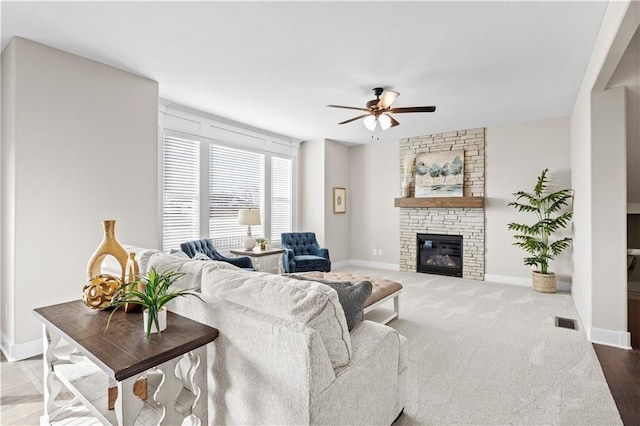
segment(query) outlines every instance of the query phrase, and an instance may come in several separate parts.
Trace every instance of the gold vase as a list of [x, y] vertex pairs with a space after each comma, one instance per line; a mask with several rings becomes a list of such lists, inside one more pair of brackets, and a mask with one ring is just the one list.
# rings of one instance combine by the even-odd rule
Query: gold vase
[[[120, 287], [125, 280], [125, 275], [127, 263], [129, 259], [129, 254], [119, 242], [115, 235], [115, 220], [103, 220], [104, 232], [104, 236], [101, 243], [91, 257], [88, 263], [87, 269], [88, 279], [89, 283], [83, 287], [83, 300], [87, 306], [96, 309], [105, 309], [109, 304], [113, 295]], [[105, 256], [114, 256], [121, 268], [121, 272], [119, 277], [113, 277], [110, 275], [101, 273], [101, 266]]]
[[121, 270], [120, 281], [124, 283], [126, 267], [129, 258], [129, 254], [124, 248], [117, 239], [115, 235], [115, 220], [103, 220], [104, 232], [104, 236], [101, 243], [91, 257], [88, 263], [87, 271], [89, 280], [101, 274], [101, 266], [105, 257], [109, 255], [113, 256], [121, 266]]
[[[126, 267], [125, 276], [125, 285], [129, 291], [130, 290], [143, 291], [144, 284], [139, 281], [139, 267], [137, 262], [135, 258], [135, 253], [130, 253]], [[134, 303], [126, 303], [124, 307], [125, 312], [129, 313], [132, 312], [138, 312], [142, 311], [142, 305]], [[137, 282], [136, 286], [131, 286], [131, 283], [135, 282], [136, 280]]]

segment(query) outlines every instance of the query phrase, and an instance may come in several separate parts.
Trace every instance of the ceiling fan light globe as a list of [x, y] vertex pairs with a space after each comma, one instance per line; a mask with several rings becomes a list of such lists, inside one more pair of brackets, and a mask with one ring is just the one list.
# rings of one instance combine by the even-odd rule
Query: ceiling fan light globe
[[375, 130], [377, 121], [375, 116], [374, 115], [370, 115], [363, 120], [364, 125], [368, 130], [373, 131]]
[[379, 116], [378, 120], [380, 124], [380, 126], [382, 130], [387, 130], [390, 126], [391, 128], [391, 119], [388, 115], [384, 114], [383, 114]]

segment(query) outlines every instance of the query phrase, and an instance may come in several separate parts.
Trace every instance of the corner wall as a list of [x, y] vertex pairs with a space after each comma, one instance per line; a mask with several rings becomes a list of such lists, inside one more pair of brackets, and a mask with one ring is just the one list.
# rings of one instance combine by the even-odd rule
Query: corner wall
[[[331, 248], [330, 254], [332, 262], [338, 262], [348, 260], [350, 255], [350, 245], [349, 236], [350, 218], [353, 217], [351, 210], [353, 203], [351, 202], [352, 192], [349, 184], [350, 174], [350, 150], [347, 146], [328, 140], [325, 143], [325, 229], [324, 233], [326, 246]], [[333, 187], [346, 188], [346, 213], [340, 213], [338, 214], [333, 212]]]
[[[117, 220], [116, 233], [121, 242], [151, 248], [159, 248], [158, 213], [158, 136], [158, 84], [150, 80], [21, 38], [14, 38], [2, 54], [2, 94], [14, 94], [3, 99], [2, 118], [3, 130], [2, 149], [2, 309], [4, 317], [2, 321], [3, 351], [8, 359], [21, 359], [41, 352], [41, 324], [32, 316], [32, 309], [79, 298], [85, 281], [87, 261], [102, 239], [102, 219]], [[5, 69], [10, 71], [9, 78], [5, 78]], [[5, 308], [13, 304], [13, 311]]]
[[[350, 151], [348, 147], [329, 140], [303, 142], [300, 147], [300, 184], [299, 188], [300, 216], [298, 231], [315, 232], [319, 245], [328, 248], [330, 252], [330, 257], [333, 264], [349, 259], [350, 252], [349, 231], [349, 221], [352, 216], [351, 209], [353, 205], [351, 188], [349, 187], [350, 171]], [[333, 214], [333, 187], [347, 188], [347, 212], [343, 214]]]
[[[570, 151], [570, 126], [569, 117], [486, 128], [486, 185], [485, 204], [486, 226], [485, 230], [486, 252], [486, 280], [490, 281], [531, 283], [531, 268], [523, 264], [523, 259], [528, 253], [514, 245], [513, 231], [508, 231], [507, 224], [512, 222], [523, 223], [535, 223], [535, 216], [519, 212], [506, 204], [514, 200], [513, 193], [522, 190], [528, 192], [532, 192], [538, 176], [544, 168], [549, 168], [550, 189], [571, 188]], [[550, 263], [550, 270], [556, 273], [559, 282], [571, 282], [571, 247]], [[572, 236], [569, 229], [557, 237]]]
[[[351, 216], [349, 237], [350, 241], [350, 258], [368, 266], [389, 269], [397, 269], [399, 262], [400, 209], [394, 207], [394, 198], [400, 196], [399, 149], [399, 141], [360, 145], [350, 148], [350, 206]], [[372, 254], [375, 248], [377, 254]]]

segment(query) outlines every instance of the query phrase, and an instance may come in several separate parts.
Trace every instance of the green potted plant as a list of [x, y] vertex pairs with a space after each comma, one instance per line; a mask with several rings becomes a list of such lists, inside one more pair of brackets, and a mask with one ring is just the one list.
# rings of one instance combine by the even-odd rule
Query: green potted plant
[[255, 239], [256, 243], [259, 244], [260, 248], [260, 250], [264, 251], [266, 249], [266, 245], [268, 242], [265, 238], [261, 237]]
[[[146, 275], [137, 278], [132, 282], [120, 288], [116, 293], [111, 301], [109, 307], [114, 309], [109, 316], [106, 328], [108, 329], [111, 320], [116, 311], [127, 304], [133, 303], [142, 305], [143, 309], [144, 327], [148, 343], [150, 342], [153, 324], [154, 331], [160, 335], [162, 330], [166, 328], [166, 311], [165, 304], [177, 297], [194, 296], [201, 300], [203, 299], [192, 289], [184, 289], [169, 291], [170, 286], [179, 278], [185, 274], [181, 272], [170, 270], [159, 272], [154, 268], [152, 268]], [[143, 284], [140, 291], [139, 283]]]
[[533, 193], [521, 191], [513, 193], [517, 200], [508, 204], [521, 212], [532, 213], [536, 215], [537, 221], [531, 225], [515, 223], [508, 223], [508, 229], [518, 233], [514, 236], [517, 241], [513, 244], [524, 249], [530, 256], [524, 258], [524, 263], [536, 269], [532, 272], [534, 290], [541, 292], [555, 292], [557, 287], [555, 274], [548, 271], [549, 262], [570, 246], [571, 238], [567, 237], [551, 242], [550, 237], [556, 232], [567, 227], [570, 223], [572, 218], [572, 211], [562, 211], [573, 197], [573, 189], [563, 189], [551, 193], [547, 193], [547, 177], [548, 169], [544, 169], [537, 180]]

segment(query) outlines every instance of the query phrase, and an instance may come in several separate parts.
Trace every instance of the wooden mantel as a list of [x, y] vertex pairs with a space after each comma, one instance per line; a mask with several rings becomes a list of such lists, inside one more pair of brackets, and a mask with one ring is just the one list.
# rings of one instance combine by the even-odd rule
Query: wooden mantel
[[435, 197], [417, 198], [413, 197], [401, 198], [395, 198], [394, 207], [407, 208], [484, 208], [484, 197], [480, 196], [472, 196], [470, 197]]

